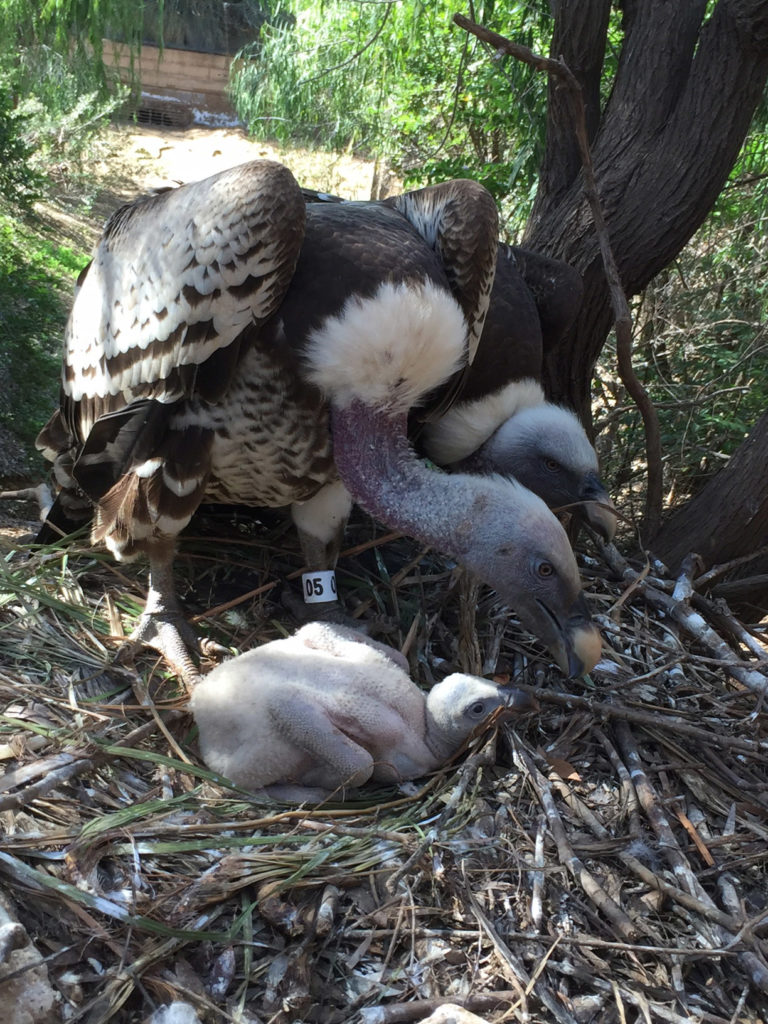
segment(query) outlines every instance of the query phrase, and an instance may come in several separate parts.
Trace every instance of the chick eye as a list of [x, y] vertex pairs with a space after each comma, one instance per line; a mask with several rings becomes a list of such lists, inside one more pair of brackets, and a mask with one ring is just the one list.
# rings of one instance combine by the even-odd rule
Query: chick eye
[[482, 701], [478, 701], [469, 706], [469, 713], [472, 717], [479, 718], [485, 715], [485, 703]]
[[553, 576], [555, 572], [553, 565], [546, 561], [541, 561], [538, 565], [536, 570], [539, 577], [543, 579], [547, 579]]
[[546, 458], [544, 461], [545, 468], [551, 472], [555, 472], [559, 471], [560, 467], [559, 463], [556, 459], [552, 458]]

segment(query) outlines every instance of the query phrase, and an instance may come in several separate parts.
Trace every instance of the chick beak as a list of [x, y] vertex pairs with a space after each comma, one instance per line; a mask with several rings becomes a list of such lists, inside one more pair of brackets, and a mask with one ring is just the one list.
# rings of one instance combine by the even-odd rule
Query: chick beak
[[601, 640], [599, 630], [591, 618], [583, 592], [581, 593], [574, 604], [567, 620], [563, 624], [542, 602], [538, 602], [556, 627], [556, 638], [550, 645], [550, 652], [559, 668], [567, 678], [581, 676], [590, 672], [599, 659], [601, 651]]
[[504, 719], [515, 717], [518, 715], [532, 713], [539, 711], [540, 707], [539, 703], [533, 695], [525, 691], [515, 687], [504, 686], [499, 688], [505, 697], [505, 706], [502, 710], [502, 714]]
[[585, 479], [580, 494], [580, 499], [586, 504], [582, 506], [582, 518], [608, 543], [612, 542], [617, 526], [617, 518], [615, 507], [602, 482], [595, 473], [589, 473]]

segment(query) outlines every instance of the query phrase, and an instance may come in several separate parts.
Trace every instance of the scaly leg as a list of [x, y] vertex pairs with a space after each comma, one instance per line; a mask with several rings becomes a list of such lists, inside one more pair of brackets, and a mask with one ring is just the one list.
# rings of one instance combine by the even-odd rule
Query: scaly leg
[[[290, 509], [296, 527], [307, 570], [320, 572], [334, 569], [343, 542], [344, 532], [352, 504], [349, 494], [340, 481], [324, 486], [315, 496], [307, 501], [294, 504]], [[349, 621], [337, 598], [307, 603], [295, 599], [292, 593], [283, 597], [285, 604], [299, 621], [321, 620], [345, 623]]]
[[134, 643], [147, 645], [161, 653], [171, 669], [180, 677], [189, 689], [200, 679], [200, 672], [190, 653], [200, 653], [200, 642], [193, 629], [183, 616], [176, 594], [173, 572], [174, 549], [173, 541], [153, 545], [149, 553], [150, 568], [149, 587], [145, 607], [139, 622], [130, 639]]

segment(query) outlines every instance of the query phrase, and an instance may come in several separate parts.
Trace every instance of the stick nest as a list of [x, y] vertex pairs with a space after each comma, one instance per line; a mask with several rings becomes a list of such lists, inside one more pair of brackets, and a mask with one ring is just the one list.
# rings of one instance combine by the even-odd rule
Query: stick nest
[[[389, 622], [388, 643], [406, 648], [414, 678], [426, 687], [455, 668], [504, 677], [534, 689], [542, 710], [514, 727], [492, 725], [454, 765], [403, 789], [367, 789], [363, 800], [300, 809], [252, 799], [203, 768], [178, 684], [147, 651], [116, 663], [114, 651], [142, 608], [143, 567], [118, 566], [84, 545], [34, 552], [14, 543], [0, 562], [0, 748], [6, 772], [0, 790], [0, 876], [55, 996], [49, 1020], [143, 1022], [161, 1005], [182, 1000], [199, 1021], [385, 1023], [423, 1019], [442, 1000], [460, 1004], [490, 1020], [603, 1024], [630, 1021], [764, 1022], [768, 995], [768, 719], [762, 706], [768, 679], [768, 654], [760, 635], [687, 583], [665, 579], [663, 567], [625, 562], [615, 549], [579, 554], [585, 587], [604, 636], [603, 658], [590, 678], [565, 682], [490, 593], [405, 538], [376, 543], [373, 523], [360, 515], [353, 524], [354, 549], [338, 565], [341, 591], [362, 618]], [[199, 631], [237, 652], [287, 633], [296, 625], [279, 600], [280, 585], [299, 565], [298, 548], [285, 526], [217, 512], [197, 518], [177, 562], [180, 594]]]

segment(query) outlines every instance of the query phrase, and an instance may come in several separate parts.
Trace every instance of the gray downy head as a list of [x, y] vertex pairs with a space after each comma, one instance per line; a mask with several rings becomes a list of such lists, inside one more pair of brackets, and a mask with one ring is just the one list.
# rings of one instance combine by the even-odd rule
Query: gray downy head
[[427, 743], [437, 756], [447, 759], [457, 752], [474, 731], [495, 711], [502, 709], [505, 717], [532, 712], [539, 708], [534, 698], [522, 690], [500, 686], [493, 682], [480, 677], [459, 673], [454, 673], [435, 685], [427, 696]]

